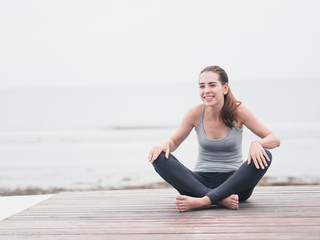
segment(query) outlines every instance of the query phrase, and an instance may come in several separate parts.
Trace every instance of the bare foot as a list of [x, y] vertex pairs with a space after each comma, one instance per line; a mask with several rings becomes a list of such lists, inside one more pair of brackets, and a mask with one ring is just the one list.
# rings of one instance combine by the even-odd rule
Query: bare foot
[[237, 210], [239, 209], [239, 199], [238, 195], [234, 194], [233, 194], [228, 197], [218, 202], [217, 203], [217, 204], [225, 207], [230, 209]]
[[211, 206], [211, 202], [209, 198], [209, 197], [206, 196], [201, 198], [191, 197], [183, 195], [179, 195], [176, 197], [176, 201], [175, 203], [177, 206], [178, 211], [181, 212], [197, 209], [206, 208]]

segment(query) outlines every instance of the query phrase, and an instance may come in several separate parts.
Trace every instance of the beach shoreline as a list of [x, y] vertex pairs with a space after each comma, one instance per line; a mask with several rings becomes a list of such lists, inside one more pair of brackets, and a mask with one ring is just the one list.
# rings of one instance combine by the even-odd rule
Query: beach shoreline
[[[158, 182], [148, 183], [141, 185], [129, 185], [118, 187], [104, 187], [98, 186], [100, 187], [84, 188], [51, 188], [45, 189], [37, 187], [32, 187], [20, 189], [19, 188], [15, 189], [10, 189], [0, 188], [0, 197], [11, 196], [20, 196], [37, 195], [56, 194], [60, 192], [71, 191], [90, 191], [113, 190], [121, 190], [144, 189], [170, 188], [171, 187], [168, 183], [161, 181]], [[320, 185], [320, 179], [314, 179], [310, 178], [310, 179], [291, 177], [280, 178], [274, 177], [263, 177], [257, 186], [286, 186], [309, 185]]]

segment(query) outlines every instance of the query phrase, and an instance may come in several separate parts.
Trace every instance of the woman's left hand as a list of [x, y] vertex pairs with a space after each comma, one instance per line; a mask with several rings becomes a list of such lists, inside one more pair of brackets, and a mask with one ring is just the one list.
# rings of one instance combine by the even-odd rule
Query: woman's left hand
[[257, 169], [260, 169], [260, 167], [263, 169], [268, 166], [267, 161], [271, 161], [270, 160], [268, 156], [264, 150], [261, 143], [260, 143], [256, 141], [252, 142], [250, 147], [248, 161], [248, 166], [252, 160], [254, 164]]

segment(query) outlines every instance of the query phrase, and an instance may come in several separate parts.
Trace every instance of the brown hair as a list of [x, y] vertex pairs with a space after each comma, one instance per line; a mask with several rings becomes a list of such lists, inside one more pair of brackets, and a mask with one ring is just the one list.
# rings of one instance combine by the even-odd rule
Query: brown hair
[[[237, 121], [236, 110], [239, 106], [241, 102], [237, 100], [231, 92], [230, 85], [228, 91], [224, 96], [224, 105], [221, 111], [220, 116], [223, 121], [228, 127], [232, 128], [233, 126], [233, 121]], [[215, 65], [216, 66], [210, 66], [203, 69], [200, 73], [200, 75], [204, 72], [213, 72], [218, 74], [220, 80], [223, 85], [229, 82], [227, 74], [224, 69], [220, 67]]]

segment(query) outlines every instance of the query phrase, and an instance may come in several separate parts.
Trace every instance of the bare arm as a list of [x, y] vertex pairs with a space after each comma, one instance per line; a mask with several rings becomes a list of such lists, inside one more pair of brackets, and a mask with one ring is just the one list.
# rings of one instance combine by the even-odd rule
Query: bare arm
[[244, 125], [256, 135], [261, 138], [251, 143], [251, 146], [249, 151], [248, 164], [253, 160], [256, 167], [259, 168], [259, 166], [262, 168], [267, 165], [266, 159], [270, 161], [268, 156], [265, 152], [263, 148], [273, 149], [274, 148], [280, 146], [280, 139], [272, 132], [257, 119], [249, 109], [242, 105], [240, 105], [238, 109], [238, 118], [241, 122]]
[[262, 139], [258, 140], [264, 148], [272, 149], [276, 147], [280, 146], [280, 139], [265, 126], [260, 122], [248, 108], [243, 105], [240, 105], [238, 109], [238, 113], [239, 119], [242, 123], [243, 124], [256, 135]]
[[167, 159], [168, 157], [170, 152], [172, 152], [176, 150], [180, 145], [188, 136], [192, 130], [196, 123], [198, 118], [198, 112], [199, 106], [198, 106], [191, 108], [184, 117], [180, 125], [174, 134], [165, 142], [161, 144], [154, 146], [151, 150], [148, 158], [150, 163], [157, 159], [161, 152], [165, 152], [166, 156]]

